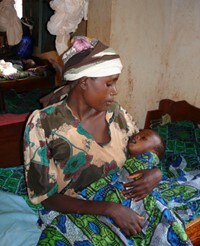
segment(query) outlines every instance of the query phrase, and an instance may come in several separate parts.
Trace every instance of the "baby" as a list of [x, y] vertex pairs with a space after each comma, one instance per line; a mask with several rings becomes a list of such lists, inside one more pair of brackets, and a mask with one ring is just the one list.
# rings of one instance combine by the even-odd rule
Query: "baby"
[[[86, 188], [89, 192], [84, 191], [83, 193], [87, 194], [91, 194], [94, 192], [92, 200], [93, 198], [102, 196], [101, 199], [103, 200], [107, 200], [107, 194], [111, 199], [111, 197], [117, 202], [121, 202], [125, 198], [130, 198], [129, 191], [134, 185], [134, 181], [142, 177], [142, 170], [155, 168], [164, 154], [165, 147], [162, 139], [159, 134], [152, 130], [148, 129], [144, 129], [139, 132], [135, 135], [130, 138], [127, 148], [129, 153], [129, 157], [124, 164], [122, 168], [113, 174], [111, 174], [104, 178], [101, 178], [97, 181], [91, 184], [90, 188]], [[116, 198], [116, 193], [118, 194]]]
[[156, 167], [160, 160], [163, 156], [164, 155], [165, 147], [164, 143], [160, 135], [154, 131], [149, 129], [144, 129], [139, 132], [135, 135], [130, 138], [127, 148], [128, 148], [129, 156], [120, 172], [120, 177], [119, 175], [118, 181], [122, 182], [124, 185], [125, 190], [121, 193], [126, 197], [130, 195], [129, 194], [127, 190], [132, 187], [133, 184], [129, 183], [142, 177], [142, 172], [136, 172], [138, 171], [146, 169], [151, 169], [154, 167]]
[[[145, 197], [140, 197], [140, 199], [135, 199], [134, 194], [136, 192], [130, 191], [134, 186], [135, 188], [136, 180], [142, 178], [143, 174], [143, 170], [147, 169], [151, 169], [157, 165], [162, 157], [164, 153], [164, 144], [160, 136], [155, 132], [149, 129], [144, 129], [139, 132], [134, 136], [130, 138], [127, 148], [128, 148], [130, 158], [128, 158], [121, 169], [114, 173], [100, 179], [81, 191], [79, 194], [83, 199], [113, 202], [122, 204], [122, 205], [132, 209], [137, 215], [137, 218], [143, 223], [147, 223], [144, 221], [151, 220], [147, 218], [149, 218], [148, 211], [143, 213], [142, 208], [148, 204], [152, 205], [157, 209], [155, 200], [157, 191], [155, 190]], [[102, 218], [106, 224], [108, 220], [115, 224], [110, 218]]]

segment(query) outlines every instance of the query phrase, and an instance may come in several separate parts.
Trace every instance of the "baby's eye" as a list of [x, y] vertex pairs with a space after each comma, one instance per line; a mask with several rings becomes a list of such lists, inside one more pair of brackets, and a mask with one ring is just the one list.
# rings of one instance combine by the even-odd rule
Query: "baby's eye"
[[144, 136], [140, 138], [143, 140], [146, 140], [146, 137]]

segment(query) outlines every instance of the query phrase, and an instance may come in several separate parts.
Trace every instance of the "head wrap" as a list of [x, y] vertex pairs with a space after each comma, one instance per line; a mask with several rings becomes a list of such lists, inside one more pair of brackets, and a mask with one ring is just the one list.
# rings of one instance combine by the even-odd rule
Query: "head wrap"
[[72, 45], [63, 55], [63, 61], [64, 65], [63, 76], [64, 81], [67, 81], [66, 85], [62, 86], [52, 93], [42, 98], [40, 101], [43, 105], [43, 106], [47, 106], [54, 103], [59, 101], [68, 94], [71, 88], [71, 84], [74, 85], [71, 81], [75, 81], [83, 77], [102, 77], [109, 76], [121, 73], [122, 67], [121, 61], [119, 55], [111, 48], [105, 45], [96, 39], [90, 39], [84, 36], [77, 36], [72, 39]]
[[64, 72], [63, 76], [65, 81], [71, 81], [76, 80], [85, 76], [88, 77], [101, 77], [108, 76], [116, 74], [120, 74], [122, 69], [122, 65], [118, 54], [111, 48], [105, 45], [98, 40], [94, 39], [90, 40], [89, 38], [82, 36], [77, 36], [72, 39], [72, 44], [71, 48], [66, 51], [63, 56], [64, 68]]

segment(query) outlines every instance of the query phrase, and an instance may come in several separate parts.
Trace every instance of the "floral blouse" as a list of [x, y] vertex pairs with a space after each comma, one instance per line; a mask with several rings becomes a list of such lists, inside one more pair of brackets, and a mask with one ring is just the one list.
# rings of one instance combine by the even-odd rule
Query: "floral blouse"
[[98, 179], [112, 173], [117, 168], [121, 168], [126, 159], [128, 137], [139, 131], [131, 117], [122, 107], [115, 103], [111, 105], [106, 113], [106, 118], [109, 128], [110, 140], [106, 145], [101, 145], [96, 142], [91, 134], [84, 129], [81, 123], [73, 114], [65, 100], [40, 110], [34, 111], [29, 118], [25, 129], [24, 138], [24, 157], [25, 171], [29, 197], [32, 203], [37, 204], [44, 200], [55, 193], [61, 193], [73, 196], [79, 191]]

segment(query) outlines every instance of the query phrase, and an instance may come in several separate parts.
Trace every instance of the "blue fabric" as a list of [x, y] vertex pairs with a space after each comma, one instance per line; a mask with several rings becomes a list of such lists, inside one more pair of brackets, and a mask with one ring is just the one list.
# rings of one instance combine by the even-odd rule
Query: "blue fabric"
[[0, 191], [0, 230], [0, 245], [17, 246], [36, 246], [41, 233], [41, 232], [37, 225], [38, 215], [30, 208], [22, 197], [8, 192]]

